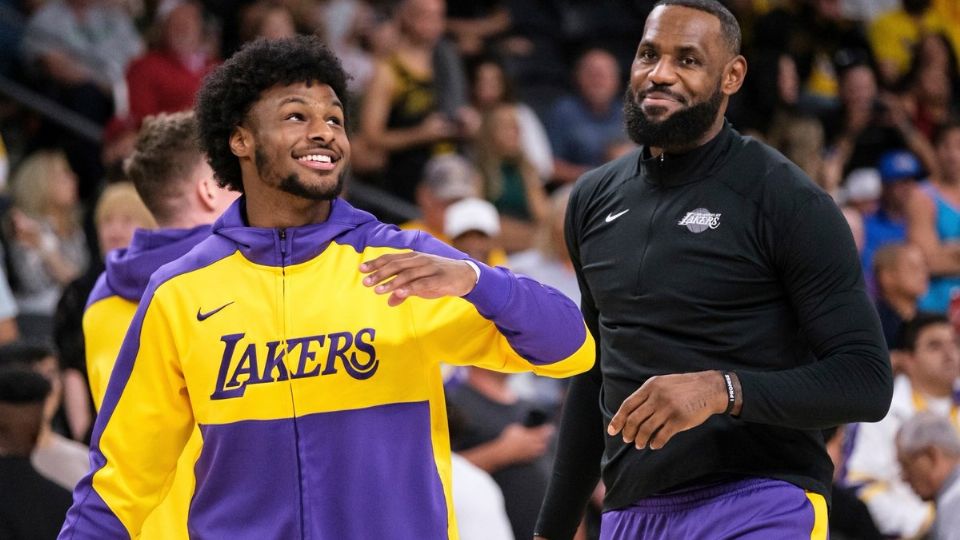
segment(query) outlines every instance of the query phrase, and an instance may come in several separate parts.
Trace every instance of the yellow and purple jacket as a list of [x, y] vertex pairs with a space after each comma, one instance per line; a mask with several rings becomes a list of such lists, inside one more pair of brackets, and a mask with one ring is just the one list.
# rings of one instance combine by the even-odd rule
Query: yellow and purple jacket
[[414, 250], [459, 259], [467, 256], [421, 232], [401, 231], [337, 198], [325, 223], [288, 229], [264, 229], [245, 226], [242, 197], [214, 224], [213, 234], [183, 257], [155, 272], [133, 319], [114, 368], [91, 440], [91, 471], [78, 485], [60, 539], [136, 538], [147, 515], [164, 496], [182, 448], [197, 425], [202, 435], [202, 451], [194, 467], [196, 483], [186, 522], [191, 538], [236, 539], [421, 539], [457, 537], [451, 497], [450, 452], [439, 362], [466, 364], [507, 372], [528, 371], [561, 378], [585, 371], [593, 365], [595, 346], [576, 305], [557, 291], [509, 271], [480, 264], [481, 275], [473, 291], [462, 298], [409, 299], [396, 308], [363, 284], [359, 264], [384, 254]]

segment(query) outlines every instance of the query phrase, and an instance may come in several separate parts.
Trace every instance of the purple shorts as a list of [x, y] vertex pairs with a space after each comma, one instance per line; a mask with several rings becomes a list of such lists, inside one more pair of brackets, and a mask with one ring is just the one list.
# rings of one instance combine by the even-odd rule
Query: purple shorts
[[807, 539], [824, 540], [828, 539], [826, 502], [821, 495], [807, 491], [784, 481], [760, 478], [751, 478], [684, 489], [669, 494], [652, 496], [641, 500], [631, 506], [603, 513], [600, 540], [669, 539], [742, 539], [757, 540], [780, 539]]

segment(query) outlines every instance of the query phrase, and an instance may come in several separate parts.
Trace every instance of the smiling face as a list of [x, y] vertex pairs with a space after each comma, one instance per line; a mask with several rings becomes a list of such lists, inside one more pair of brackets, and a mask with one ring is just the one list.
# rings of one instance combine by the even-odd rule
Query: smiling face
[[746, 72], [746, 63], [742, 56], [734, 54], [724, 37], [720, 20], [708, 12], [680, 6], [659, 6], [649, 16], [631, 70], [630, 84], [625, 99], [625, 112], [628, 134], [636, 143], [675, 150], [695, 147], [707, 141], [720, 129], [727, 97], [739, 90]]
[[230, 140], [232, 152], [240, 158], [244, 189], [251, 197], [294, 197], [315, 201], [332, 200], [341, 192], [345, 168], [349, 162], [350, 148], [344, 126], [344, 110], [335, 92], [329, 85], [296, 83], [288, 86], [276, 86], [264, 92], [259, 100], [251, 108], [244, 123], [236, 129]]

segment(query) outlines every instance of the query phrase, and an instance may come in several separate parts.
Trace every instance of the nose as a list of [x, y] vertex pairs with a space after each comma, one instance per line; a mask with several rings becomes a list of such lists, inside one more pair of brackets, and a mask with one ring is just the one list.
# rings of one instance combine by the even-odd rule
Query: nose
[[653, 84], [660, 85], [670, 85], [676, 82], [676, 72], [672, 64], [672, 59], [664, 54], [656, 63], [648, 74], [648, 78]]
[[318, 121], [312, 122], [310, 126], [309, 137], [311, 141], [326, 144], [330, 143], [336, 135], [332, 127], [325, 121], [320, 120]]

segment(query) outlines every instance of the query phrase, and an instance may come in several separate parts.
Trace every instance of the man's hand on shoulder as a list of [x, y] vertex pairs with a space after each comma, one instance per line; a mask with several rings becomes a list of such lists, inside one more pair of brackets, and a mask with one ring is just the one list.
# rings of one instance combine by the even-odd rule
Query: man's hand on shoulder
[[448, 296], [463, 296], [472, 291], [478, 280], [478, 275], [468, 262], [419, 252], [406, 252], [402, 253], [384, 255], [361, 264], [360, 271], [369, 275], [364, 278], [363, 285], [373, 288], [377, 294], [390, 294], [388, 305], [397, 306], [410, 296], [432, 299]]
[[718, 370], [651, 377], [636, 391], [624, 401], [608, 426], [608, 434], [612, 436], [621, 434], [625, 443], [634, 443], [638, 450], [647, 447], [653, 450], [661, 449], [675, 434], [703, 424], [711, 415], [724, 413], [727, 409], [728, 397], [725, 378]]

